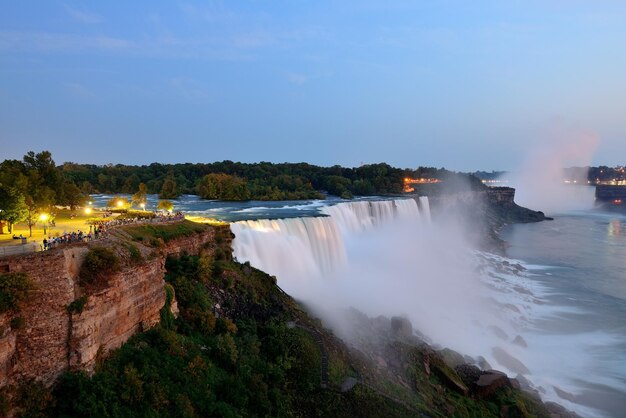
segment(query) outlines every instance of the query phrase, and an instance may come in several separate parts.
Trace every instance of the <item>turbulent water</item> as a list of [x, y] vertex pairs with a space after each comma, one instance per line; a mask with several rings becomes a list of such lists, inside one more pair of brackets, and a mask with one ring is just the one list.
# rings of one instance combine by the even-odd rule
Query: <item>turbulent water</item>
[[[470, 250], [458, 226], [431, 222], [427, 197], [417, 203], [414, 199], [340, 203], [319, 208], [326, 217], [244, 221], [232, 224], [235, 257], [277, 276], [279, 285], [293, 296], [310, 304], [342, 334], [345, 324], [332, 318], [343, 308], [352, 306], [370, 315], [404, 315], [435, 344], [449, 347], [478, 359], [482, 356], [493, 367], [526, 380], [547, 400], [554, 400], [585, 416], [618, 416], [624, 410], [626, 317], [624, 271], [624, 225], [608, 218], [582, 218], [570, 217], [550, 223], [517, 226], [506, 231], [505, 238], [512, 242], [511, 254], [524, 262]], [[571, 234], [586, 238], [588, 242], [575, 242]], [[594, 228], [599, 233], [590, 237], [587, 230]], [[582, 260], [576, 251], [584, 251], [587, 258]]]
[[527, 330], [533, 343], [528, 346], [541, 355], [535, 360], [537, 367], [545, 370], [544, 389], [551, 393], [554, 385], [568, 392], [556, 396], [560, 402], [572, 408], [589, 407], [583, 410], [590, 416], [624, 417], [626, 413], [626, 215], [584, 211], [555, 214], [555, 221], [536, 224], [514, 225], [504, 231], [503, 238], [511, 244], [509, 255], [532, 263], [532, 280], [541, 291], [542, 305], [534, 311], [536, 317]]
[[[431, 221], [428, 198], [391, 200], [267, 202], [229, 202], [203, 201], [194, 196], [182, 196], [176, 203], [176, 208], [192, 214], [234, 221], [231, 227], [236, 236], [233, 244], [235, 258], [277, 276], [279, 285], [294, 297], [308, 303], [341, 334], [347, 335], [346, 325], [337, 319], [342, 309], [352, 306], [370, 315], [404, 315], [434, 344], [451, 348], [475, 358], [484, 357], [491, 367], [505, 371], [512, 377], [523, 376], [544, 399], [556, 401], [584, 416], [623, 416], [626, 409], [626, 217], [592, 212], [553, 214], [555, 221], [511, 226], [501, 236], [511, 244], [506, 258], [471, 250], [464, 238], [462, 225]], [[99, 195], [93, 197], [97, 206], [103, 206], [111, 196]], [[149, 204], [156, 204], [156, 196], [152, 196]]]

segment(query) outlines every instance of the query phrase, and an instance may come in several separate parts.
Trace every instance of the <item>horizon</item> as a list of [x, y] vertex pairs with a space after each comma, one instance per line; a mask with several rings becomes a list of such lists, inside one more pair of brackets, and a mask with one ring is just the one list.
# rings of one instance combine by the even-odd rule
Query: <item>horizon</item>
[[434, 166], [462, 172], [514, 170], [547, 146], [577, 146], [583, 138], [585, 153], [573, 155], [563, 165], [621, 165], [626, 131], [621, 115], [626, 114], [626, 90], [625, 29], [626, 5], [615, 2], [531, 2], [501, 4], [492, 0], [470, 5], [460, 2], [414, 4], [403, 1], [338, 4], [330, 2], [303, 3], [141, 2], [131, 4], [69, 2], [8, 2], [0, 19], [0, 107], [0, 141], [6, 158], [20, 159], [24, 149], [48, 149], [61, 161], [95, 164], [149, 165], [151, 160], [167, 164], [226, 160], [251, 162], [305, 161], [313, 165], [354, 167], [384, 161], [395, 167]]

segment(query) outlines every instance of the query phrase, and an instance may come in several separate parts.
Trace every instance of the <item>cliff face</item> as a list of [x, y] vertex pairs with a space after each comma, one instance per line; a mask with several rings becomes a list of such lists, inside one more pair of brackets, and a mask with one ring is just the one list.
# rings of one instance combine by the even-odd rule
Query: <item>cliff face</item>
[[[7, 312], [0, 316], [0, 387], [34, 379], [49, 385], [64, 371], [70, 369], [80, 369], [91, 371], [99, 357], [120, 346], [134, 334], [150, 328], [159, 322], [161, 309], [165, 302], [164, 278], [165, 270], [165, 259], [168, 255], [183, 253], [196, 254], [214, 238], [214, 230], [210, 228], [205, 232], [172, 240], [157, 250], [141, 247], [143, 252], [150, 255], [147, 260], [135, 265], [127, 264], [119, 271], [107, 277], [106, 285], [96, 289], [82, 289], [79, 283], [80, 268], [89, 249], [87, 243], [29, 255], [0, 259], [0, 272], [25, 272], [35, 284], [35, 289], [17, 313]], [[67, 306], [81, 296], [87, 296], [82, 313], [68, 313]], [[115, 242], [99, 241], [93, 245], [107, 245], [116, 246]], [[20, 316], [24, 321], [24, 326], [12, 326]]]

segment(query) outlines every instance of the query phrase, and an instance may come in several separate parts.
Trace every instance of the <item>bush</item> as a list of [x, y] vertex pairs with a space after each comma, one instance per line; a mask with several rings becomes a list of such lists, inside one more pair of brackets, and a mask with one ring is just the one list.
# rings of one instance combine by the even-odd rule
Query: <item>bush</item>
[[40, 382], [31, 381], [23, 384], [18, 387], [16, 399], [16, 402], [21, 412], [16, 416], [32, 418], [36, 418], [49, 416], [50, 410], [54, 403], [54, 399], [50, 391]]
[[131, 262], [135, 264], [138, 264], [144, 261], [143, 255], [141, 253], [137, 246], [129, 242], [126, 246], [129, 252]]
[[34, 287], [29, 277], [25, 273], [21, 273], [12, 273], [0, 274], [0, 314], [10, 310], [19, 310], [19, 306], [21, 301], [25, 300], [29, 293]]
[[67, 312], [70, 314], [79, 314], [83, 312], [85, 304], [86, 304], [87, 300], [87, 296], [81, 296], [81, 297], [75, 300], [69, 304], [66, 308]]
[[163, 307], [160, 311], [161, 326], [167, 329], [174, 329], [174, 322], [175, 318], [171, 311], [171, 305], [174, 298], [174, 288], [167, 282], [164, 287], [166, 295], [166, 299], [165, 303]]
[[80, 275], [83, 280], [88, 283], [92, 283], [109, 273], [112, 273], [120, 269], [120, 264], [118, 256], [110, 249], [103, 247], [94, 247], [89, 250], [86, 256], [82, 266]]

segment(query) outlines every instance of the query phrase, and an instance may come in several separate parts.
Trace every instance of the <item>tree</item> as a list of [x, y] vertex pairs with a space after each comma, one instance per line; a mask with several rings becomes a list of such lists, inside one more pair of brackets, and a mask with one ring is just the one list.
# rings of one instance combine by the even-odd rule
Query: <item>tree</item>
[[107, 207], [109, 208], [126, 209], [130, 206], [130, 202], [126, 198], [119, 196], [114, 196], [114, 197], [108, 200], [107, 203]]
[[245, 180], [237, 176], [220, 173], [211, 173], [202, 178], [197, 188], [199, 196], [205, 199], [213, 199], [239, 201], [250, 199], [250, 193], [246, 184]]
[[12, 187], [0, 188], [0, 220], [6, 221], [8, 228], [8, 232], [11, 233], [14, 224], [26, 219], [27, 211], [24, 195], [16, 188]]
[[168, 200], [162, 200], [158, 202], [157, 209], [162, 210], [169, 212], [172, 212], [173, 210], [174, 205], [172, 201]]
[[32, 237], [32, 227], [35, 225], [38, 218], [38, 212], [39, 212], [37, 204], [31, 196], [25, 196], [25, 205], [26, 209], [25, 216], [25, 220], [29, 228], [29, 236]]
[[132, 196], [131, 201], [131, 205], [134, 206], [142, 206], [142, 204], [144, 208], [147, 202], [147, 187], [144, 183], [140, 183], [139, 186], [139, 190]]
[[173, 199], [178, 197], [177, 185], [174, 179], [171, 175], [168, 175], [163, 184], [159, 196], [160, 199]]
[[73, 183], [69, 182], [65, 182], [63, 190], [63, 204], [69, 206], [72, 211], [78, 206], [84, 204], [86, 200], [86, 196], [82, 192], [80, 188]]

